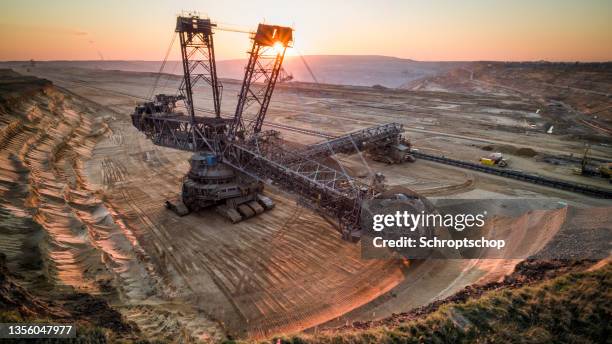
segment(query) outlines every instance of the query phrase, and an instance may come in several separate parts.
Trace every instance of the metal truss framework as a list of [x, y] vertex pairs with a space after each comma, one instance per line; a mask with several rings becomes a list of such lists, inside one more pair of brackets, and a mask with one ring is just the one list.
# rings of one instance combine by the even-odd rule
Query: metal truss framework
[[308, 146], [300, 152], [299, 156], [311, 159], [319, 159], [339, 153], [349, 154], [394, 143], [403, 131], [403, 125], [396, 123], [382, 124], [384, 125], [375, 126], [349, 133], [332, 139]]
[[179, 35], [180, 41], [184, 77], [180, 87], [181, 92], [185, 98], [186, 106], [192, 118], [195, 117], [193, 93], [192, 90], [198, 82], [202, 80], [212, 87], [214, 110], [216, 117], [221, 117], [221, 105], [222, 85], [217, 77], [212, 28], [217, 25], [210, 22], [210, 20], [196, 17], [178, 17], [177, 22], [176, 31]]
[[[402, 126], [394, 123], [368, 128], [310, 146], [300, 151], [287, 151], [276, 132], [262, 132], [261, 128], [280, 72], [286, 49], [293, 41], [291, 28], [264, 24], [260, 24], [256, 33], [252, 36], [253, 44], [239, 97], [235, 115], [231, 119], [220, 116], [221, 86], [217, 79], [212, 36], [212, 26], [210, 20], [193, 17], [178, 17], [176, 31], [180, 36], [184, 75], [181, 91], [188, 109], [187, 115], [174, 111], [174, 103], [180, 98], [158, 95], [155, 102], [149, 102], [138, 106], [132, 116], [133, 125], [156, 145], [187, 151], [207, 151], [215, 154], [220, 161], [230, 166], [243, 175], [277, 186], [301, 196], [302, 203], [337, 221], [345, 239], [357, 239], [360, 233], [359, 218], [363, 200], [374, 197], [371, 186], [360, 180], [353, 178], [344, 171], [336, 169], [315, 160], [339, 153], [354, 153], [364, 150], [384, 146], [396, 141], [402, 130]], [[192, 88], [200, 79], [212, 86], [216, 117], [196, 116]], [[259, 105], [254, 120], [243, 118], [243, 111], [254, 102]]]
[[133, 125], [156, 145], [188, 151], [197, 151], [206, 150], [214, 152], [220, 152], [219, 144], [224, 135], [225, 126], [232, 120], [220, 118], [200, 117], [190, 118], [189, 116], [181, 115], [135, 114], [132, 117]]
[[[261, 130], [275, 86], [279, 76], [287, 47], [291, 42], [291, 36], [280, 44], [273, 45], [266, 39], [262, 39], [260, 32], [265, 32], [271, 29], [272, 36], [277, 35], [277, 31], [285, 28], [261, 24], [260, 25], [257, 33], [252, 36], [253, 43], [251, 51], [249, 53], [249, 59], [245, 69], [245, 73], [235, 113], [235, 121], [233, 126], [230, 131], [230, 137], [241, 136], [247, 136], [259, 133]], [[255, 102], [258, 106], [254, 119], [247, 124], [243, 119], [243, 112]]]
[[276, 144], [257, 144], [246, 146], [233, 143], [224, 158], [224, 162], [239, 171], [249, 176], [265, 182], [280, 186], [284, 189], [297, 194], [310, 201], [308, 206], [337, 221], [344, 239], [353, 240], [359, 238], [360, 234], [359, 218], [361, 202], [365, 199], [372, 196], [368, 185], [342, 172], [315, 161], [285, 150]]
[[[315, 160], [337, 153], [354, 153], [372, 147], [383, 145], [393, 141], [401, 132], [401, 124], [391, 123], [361, 130], [337, 138], [312, 145], [301, 151], [294, 152], [283, 149], [282, 140], [273, 139], [274, 133], [262, 133], [250, 141], [226, 143], [221, 158], [223, 162], [231, 166], [239, 172], [268, 184], [279, 186], [283, 189], [296, 194], [308, 201], [308, 206], [337, 221], [344, 238], [352, 240], [359, 237], [359, 223], [360, 207], [363, 200], [373, 197], [371, 186], [345, 173]], [[222, 126], [232, 120], [227, 119], [201, 118], [193, 126], [188, 116], [167, 116], [145, 115], [140, 117], [133, 116], [134, 127], [143, 132], [157, 145], [183, 150], [213, 150], [208, 144], [216, 141], [209, 138], [216, 137], [223, 141], [223, 133], [216, 134], [205, 131], [214, 126]], [[192, 132], [196, 133], [196, 141], [191, 136]], [[195, 149], [192, 143], [196, 142]]]

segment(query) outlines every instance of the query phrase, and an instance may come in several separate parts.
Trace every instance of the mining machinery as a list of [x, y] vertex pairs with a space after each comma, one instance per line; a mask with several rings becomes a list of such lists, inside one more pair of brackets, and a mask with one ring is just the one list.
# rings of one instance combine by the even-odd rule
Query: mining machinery
[[[180, 215], [206, 208], [212, 207], [234, 223], [257, 215], [274, 207], [273, 201], [262, 193], [264, 184], [272, 184], [298, 196], [298, 201], [337, 223], [344, 239], [357, 240], [360, 235], [359, 217], [362, 201], [379, 196], [380, 182], [384, 177], [379, 174], [374, 175], [371, 182], [353, 178], [340, 167], [323, 163], [324, 158], [340, 153], [350, 154], [363, 151], [382, 156], [389, 156], [390, 162], [409, 161], [409, 145], [402, 138], [402, 125], [392, 123], [357, 131], [297, 150], [287, 150], [278, 131], [263, 130], [264, 121], [282, 66], [286, 51], [293, 44], [293, 30], [289, 27], [265, 24], [259, 24], [256, 31], [251, 34], [251, 48], [235, 111], [231, 117], [221, 114], [221, 97], [223, 88], [216, 72], [213, 37], [216, 26], [210, 19], [190, 15], [177, 17], [176, 32], [180, 38], [183, 72], [183, 78], [177, 95], [156, 95], [152, 101], [138, 105], [132, 115], [133, 125], [157, 145], [193, 152], [188, 173], [184, 178], [180, 198], [166, 202], [166, 206]], [[214, 109], [208, 115], [196, 114], [194, 85], [205, 82], [211, 89]], [[177, 106], [177, 102], [183, 102], [183, 108]]]

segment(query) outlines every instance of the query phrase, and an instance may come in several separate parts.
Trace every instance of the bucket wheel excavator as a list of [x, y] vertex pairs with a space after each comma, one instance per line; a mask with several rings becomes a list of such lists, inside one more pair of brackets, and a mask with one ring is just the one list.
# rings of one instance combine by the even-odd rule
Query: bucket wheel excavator
[[[188, 173], [184, 176], [179, 199], [165, 202], [167, 207], [183, 217], [190, 212], [212, 207], [232, 222], [238, 222], [260, 214], [274, 207], [274, 201], [263, 194], [264, 183], [272, 184], [298, 196], [300, 202], [330, 219], [335, 220], [343, 237], [348, 240], [357, 240], [360, 235], [359, 217], [363, 200], [377, 197], [380, 186], [353, 177], [322, 162], [323, 158], [339, 153], [349, 154], [366, 151], [375, 156], [388, 157], [387, 162], [400, 162], [409, 160], [409, 149], [402, 137], [402, 126], [396, 122], [361, 130], [309, 146], [299, 151], [286, 150], [279, 133], [271, 130], [262, 130], [275, 86], [278, 81], [286, 51], [293, 43], [293, 30], [289, 27], [259, 23], [256, 31], [250, 33], [252, 44], [235, 111], [232, 116], [224, 116], [221, 111], [222, 85], [217, 76], [213, 38], [217, 25], [209, 19], [194, 15], [178, 16], [175, 30], [180, 39], [183, 73], [183, 78], [177, 95], [158, 94], [150, 101], [137, 106], [131, 116], [133, 125], [156, 145], [193, 152]], [[204, 110], [196, 106], [195, 85], [206, 84], [212, 95], [213, 110]], [[374, 179], [381, 180], [378, 173]]]

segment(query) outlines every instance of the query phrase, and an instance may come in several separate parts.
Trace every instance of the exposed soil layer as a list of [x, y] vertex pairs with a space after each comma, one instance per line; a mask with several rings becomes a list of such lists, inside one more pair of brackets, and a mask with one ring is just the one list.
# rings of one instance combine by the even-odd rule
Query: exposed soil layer
[[[89, 186], [82, 169], [84, 162], [90, 158], [94, 146], [108, 130], [106, 122], [109, 114], [94, 104], [62, 92], [48, 82], [34, 82], [29, 86], [22, 86], [32, 78], [3, 71], [5, 90], [0, 96], [1, 129], [3, 144], [0, 148], [0, 232], [2, 236], [0, 249], [6, 255], [9, 268], [18, 273], [20, 285], [34, 294], [64, 304], [73, 316], [122, 330], [118, 309], [129, 315], [134, 304], [140, 304], [145, 298], [154, 305], [161, 302], [155, 291], [160, 283], [161, 278], [127, 228], [113, 219], [101, 196]], [[223, 338], [224, 332], [219, 324], [188, 309], [181, 313], [173, 314], [171, 325], [163, 328], [163, 338]], [[186, 325], [197, 322], [207, 330], [202, 336], [196, 331], [183, 331]], [[158, 325], [152, 332], [145, 331], [145, 338], [160, 338]], [[138, 319], [156, 318], [157, 314], [141, 315]], [[110, 313], [107, 302], [119, 306]]]
[[[36, 67], [32, 72], [54, 82], [37, 81], [31, 86], [20, 86], [25, 79], [9, 72], [6, 77], [16, 83], [0, 105], [0, 251], [6, 254], [9, 269], [18, 273], [17, 282], [25, 290], [61, 300], [63, 309], [87, 318], [88, 308], [102, 309], [102, 319], [110, 320], [101, 301], [107, 302], [147, 339], [219, 341], [228, 336], [255, 339], [324, 325], [336, 327], [342, 323], [380, 319], [445, 298], [474, 283], [496, 283], [513, 270], [518, 260], [479, 261], [463, 260], [424, 262], [361, 260], [359, 246], [342, 241], [335, 228], [313, 212], [298, 205], [295, 196], [270, 187], [265, 192], [276, 201], [276, 209], [232, 226], [212, 210], [178, 217], [164, 208], [164, 201], [178, 196], [181, 179], [188, 168], [189, 153], [155, 146], [132, 127], [129, 116], [135, 104], [148, 92], [155, 75], [149, 73]], [[481, 147], [514, 144], [520, 148], [508, 152], [516, 165], [569, 179], [578, 178], [534, 160], [531, 151], [567, 154], [582, 152], [581, 143], [527, 129], [523, 122], [540, 103], [519, 94], [490, 95], [305, 84], [279, 85], [266, 120], [337, 134], [395, 120], [408, 128], [416, 148], [473, 161], [486, 152]], [[583, 207], [610, 205], [609, 200], [600, 200], [421, 161], [412, 164], [388, 165], [353, 156], [336, 156], [333, 164], [341, 163], [352, 175], [366, 178], [374, 171], [383, 171], [392, 190], [414, 190], [427, 196], [488, 197], [557, 197]], [[285, 138], [302, 146], [320, 139], [284, 131]], [[179, 83], [178, 77], [165, 76], [158, 92], [173, 93]], [[196, 89], [196, 101], [203, 107], [211, 105], [205, 89]], [[227, 80], [223, 92], [238, 92], [239, 82]], [[610, 147], [600, 146], [593, 149], [595, 155], [608, 156]], [[226, 101], [222, 112], [231, 113], [235, 104]], [[551, 237], [543, 237], [534, 246], [543, 246]], [[603, 185], [604, 181], [592, 180], [592, 185]], [[533, 119], [542, 126], [543, 119]]]
[[138, 328], [126, 322], [125, 318], [104, 299], [84, 293], [75, 293], [71, 292], [54, 294], [52, 299], [42, 296], [37, 296], [24, 289], [17, 280], [20, 279], [8, 270], [6, 263], [6, 258], [5, 254], [0, 254], [0, 309], [4, 312], [3, 317], [13, 311], [22, 319], [45, 319], [49, 321], [56, 321], [70, 323], [86, 323], [90, 325], [105, 328], [122, 337], [131, 338], [138, 333]]
[[421, 318], [436, 311], [443, 305], [452, 303], [457, 304], [463, 303], [469, 300], [477, 299], [491, 291], [512, 288], [517, 288], [559, 276], [570, 272], [583, 271], [596, 263], [596, 261], [586, 260], [574, 261], [576, 260], [526, 260], [521, 262], [517, 265], [512, 273], [504, 277], [502, 281], [471, 285], [448, 297], [431, 303], [424, 306], [415, 308], [407, 312], [398, 313], [386, 318], [377, 321], [355, 322], [349, 325], [335, 328], [330, 328], [320, 331], [323, 333], [331, 333], [347, 331], [360, 330], [384, 326], [392, 328], [409, 321]]
[[[177, 195], [189, 154], [153, 146], [130, 125], [128, 111], [119, 113], [48, 84], [32, 94], [5, 106], [3, 120], [8, 144], [1, 151], [4, 162], [1, 167], [5, 240], [1, 241], [15, 263], [39, 265], [24, 277], [24, 283], [50, 294], [81, 293], [65, 301], [73, 305], [85, 303], [78, 311], [100, 307], [86, 295], [100, 295], [115, 305], [128, 320], [137, 324], [148, 338], [219, 340], [226, 335], [261, 337], [280, 331], [300, 330], [325, 321], [370, 301], [399, 283], [403, 277], [401, 266], [397, 261], [363, 261], [359, 259], [359, 247], [341, 239], [334, 227], [311, 211], [296, 205], [294, 199], [272, 189], [269, 195], [278, 203], [275, 210], [233, 226], [211, 210], [181, 218], [164, 208], [164, 200]], [[37, 247], [40, 252], [38, 264], [22, 255], [25, 244]], [[34, 228], [38, 239], [34, 244], [23, 229]], [[22, 123], [15, 129], [10, 123]]]
[[612, 108], [609, 103], [612, 92], [612, 63], [579, 63], [515, 62], [511, 63], [497, 62], [474, 62], [436, 75], [408, 82], [402, 87], [414, 90], [431, 90], [451, 92], [468, 92], [474, 94], [485, 94], [516, 95], [530, 98], [541, 104], [537, 112], [545, 118], [547, 128], [553, 125], [555, 131], [593, 142], [609, 142], [612, 131]]

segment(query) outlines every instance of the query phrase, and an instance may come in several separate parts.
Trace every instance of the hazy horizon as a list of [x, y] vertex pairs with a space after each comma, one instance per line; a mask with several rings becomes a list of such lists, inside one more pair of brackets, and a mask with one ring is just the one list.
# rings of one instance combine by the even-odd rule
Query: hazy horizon
[[[479, 69], [478, 64], [543, 64], [565, 63], [572, 66], [577, 62], [521, 61], [517, 62], [505, 61], [421, 61], [376, 55], [306, 55], [303, 60], [297, 56], [291, 56], [285, 59], [283, 68], [295, 81], [358, 86], [368, 86], [379, 85], [387, 87], [396, 88], [417, 80], [443, 74], [452, 70], [461, 69]], [[121, 71], [143, 73], [158, 73], [163, 62], [159, 60], [51, 60], [38, 62], [37, 66], [45, 68], [58, 68], [62, 69], [73, 68], [93, 70]], [[246, 65], [246, 59], [217, 60], [217, 73], [219, 77], [225, 79], [242, 80], [244, 76], [244, 69]], [[161, 73], [179, 76], [182, 75], [182, 63], [178, 60], [167, 60]], [[11, 68], [29, 66], [29, 61], [20, 61], [0, 62], [0, 67], [6, 67]], [[308, 68], [304, 62], [307, 61]]]
[[[0, 61], [30, 60], [76, 60], [154, 61], [162, 59], [174, 34], [175, 16], [183, 10], [195, 10], [209, 17], [221, 27], [252, 31], [261, 22], [292, 26], [295, 30], [295, 48], [288, 51], [288, 55], [377, 55], [424, 61], [568, 61], [595, 62], [612, 60], [612, 2], [603, 0], [576, 1], [560, 0], [544, 0], [536, 2], [521, 0], [511, 2], [478, 0], [462, 1], [401, 1], [397, 0], [365, 1], [315, 0], [304, 2], [273, 0], [265, 2], [231, 0], [220, 2], [188, 0], [174, 1], [112, 1], [86, 2], [70, 0], [52, 2], [28, 0], [9, 0], [3, 2], [0, 14]], [[250, 45], [248, 34], [217, 30], [215, 37], [216, 56], [220, 61], [244, 58]], [[175, 43], [169, 59], [178, 60], [178, 42]]]
[[[408, 57], [401, 57], [385, 55], [367, 54], [310, 54], [306, 55], [300, 55], [304, 57], [376, 57], [401, 60], [405, 61], [418, 62], [444, 63], [445, 62], [451, 63], [456, 62], [505, 62], [512, 63], [517, 62], [534, 63], [532, 62], [555, 63], [573, 63], [577, 62], [584, 63], [612, 63], [612, 57], [608, 60], [592, 61], [566, 60], [546, 60], [542, 59], [536, 60], [488, 60], [484, 59], [468, 60], [419, 60]], [[34, 59], [35, 62], [162, 62], [162, 59], [83, 59]], [[242, 58], [231, 58], [223, 59], [218, 58], [215, 60], [219, 62], [228, 61], [237, 61], [248, 60], [246, 56]], [[7, 60], [0, 60], [0, 62], [28, 62], [33, 59]], [[177, 62], [182, 61], [179, 59], [168, 59], [167, 62]], [[285, 56], [288, 58], [299, 58], [301, 56]]]

